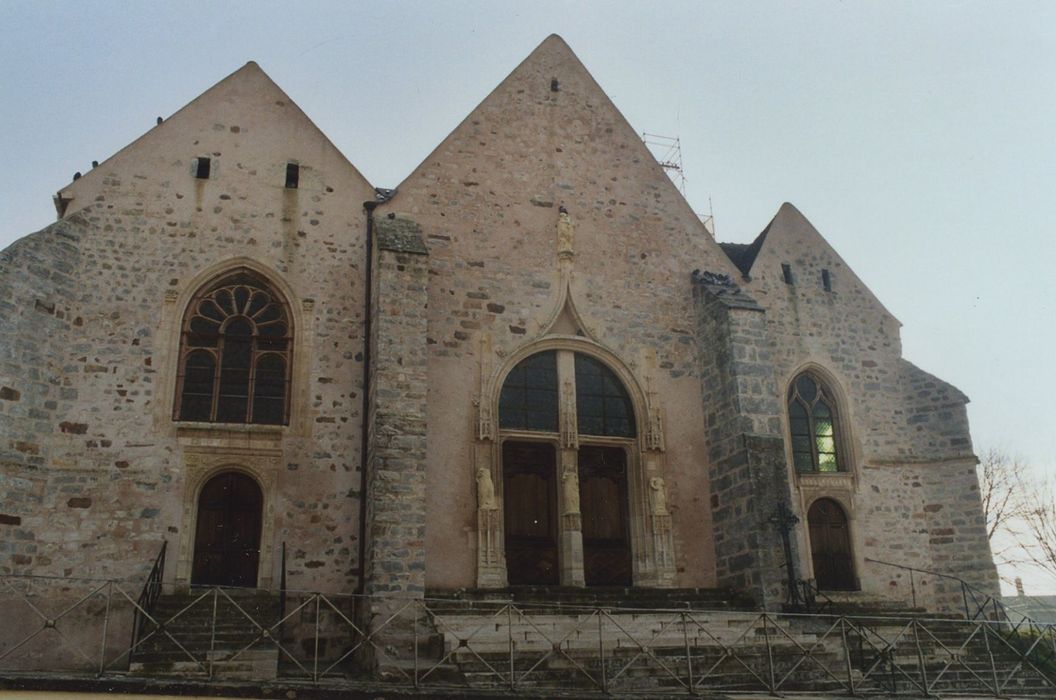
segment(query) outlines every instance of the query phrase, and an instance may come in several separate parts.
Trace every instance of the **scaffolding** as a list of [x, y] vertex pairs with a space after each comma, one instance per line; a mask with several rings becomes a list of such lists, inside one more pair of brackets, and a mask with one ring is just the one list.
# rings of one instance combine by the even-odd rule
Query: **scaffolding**
[[[656, 159], [661, 168], [665, 170], [684, 198], [688, 200], [686, 189], [686, 179], [682, 156], [680, 141], [679, 137], [672, 137], [642, 132], [642, 140]], [[715, 232], [713, 215], [710, 196], [709, 199], [709, 212], [705, 215], [696, 213], [710, 235], [714, 238]]]

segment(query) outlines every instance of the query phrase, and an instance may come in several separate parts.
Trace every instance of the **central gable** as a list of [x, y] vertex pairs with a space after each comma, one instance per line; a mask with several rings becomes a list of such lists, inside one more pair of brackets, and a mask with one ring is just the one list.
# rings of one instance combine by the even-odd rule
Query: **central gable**
[[[467, 242], [489, 249], [505, 245], [502, 234], [492, 234], [495, 227], [521, 232], [526, 244], [516, 249], [541, 265], [549, 249], [528, 250], [527, 240], [552, 237], [558, 206], [566, 207], [576, 223], [583, 248], [632, 248], [642, 264], [669, 244], [688, 254], [684, 274], [701, 265], [726, 271], [733, 268], [641, 139], [560, 36], [550, 35], [420, 164], [400, 186], [391, 208], [415, 217], [438, 215], [440, 228], [453, 229], [457, 244]], [[467, 221], [470, 231], [460, 232], [454, 221]], [[581, 263], [589, 265], [589, 255]]]

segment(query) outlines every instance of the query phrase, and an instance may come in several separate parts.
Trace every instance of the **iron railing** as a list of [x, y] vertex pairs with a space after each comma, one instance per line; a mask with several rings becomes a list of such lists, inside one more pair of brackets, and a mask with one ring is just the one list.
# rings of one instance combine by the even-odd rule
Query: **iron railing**
[[149, 616], [153, 611], [157, 601], [161, 594], [167, 545], [167, 540], [163, 540], [160, 551], [154, 561], [135, 606], [133, 613], [132, 635], [130, 649], [138, 646], [137, 641], [142, 635], [144, 626]]
[[[179, 590], [165, 586], [150, 611], [129, 582], [8, 576], [0, 578], [0, 617], [12, 622], [0, 627], [0, 678], [22, 674], [85, 674], [117, 681], [131, 674], [190, 677], [205, 683], [233, 678], [339, 688], [394, 688], [476, 690], [507, 693], [565, 691], [603, 695], [694, 695], [715, 692], [741, 692], [932, 696], [967, 694], [992, 697], [1056, 695], [1056, 629], [1049, 625], [1014, 631], [1007, 622], [934, 618], [917, 615], [821, 615], [719, 610], [528, 604], [516, 602], [345, 595], [286, 590], [287, 608], [279, 612], [279, 592], [211, 587]], [[126, 648], [113, 630], [144, 620], [141, 634]]]
[[[869, 558], [865, 558], [867, 562], [908, 571], [910, 576], [911, 596], [914, 608], [918, 606], [917, 593], [915, 575], [919, 574], [943, 579], [954, 582], [959, 588], [961, 595], [965, 619], [974, 620], [982, 618], [998, 621], [1007, 621], [1011, 619], [1003, 602], [997, 597], [980, 590], [960, 577], [950, 574]], [[1035, 623], [1029, 618], [1025, 619], [1030, 623]]]

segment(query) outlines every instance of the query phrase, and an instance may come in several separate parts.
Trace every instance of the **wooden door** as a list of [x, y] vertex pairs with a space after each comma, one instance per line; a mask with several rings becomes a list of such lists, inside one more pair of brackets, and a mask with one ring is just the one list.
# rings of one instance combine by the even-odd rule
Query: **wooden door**
[[838, 503], [833, 500], [823, 498], [814, 502], [808, 512], [809, 532], [815, 581], [820, 590], [859, 590], [854, 570], [850, 536], [846, 514]]
[[555, 451], [553, 445], [527, 442], [506, 442], [503, 446], [503, 480], [505, 543], [508, 583], [512, 585], [557, 585], [559, 581], [557, 534]]
[[632, 582], [631, 550], [629, 541], [628, 514], [627, 463], [625, 450], [617, 447], [582, 446], [579, 451], [580, 506], [582, 517], [582, 528], [585, 583], [589, 586], [630, 586]]
[[262, 493], [254, 480], [243, 474], [229, 472], [218, 475], [205, 484], [199, 497], [192, 579], [192, 584], [246, 587], [257, 586], [262, 518]]

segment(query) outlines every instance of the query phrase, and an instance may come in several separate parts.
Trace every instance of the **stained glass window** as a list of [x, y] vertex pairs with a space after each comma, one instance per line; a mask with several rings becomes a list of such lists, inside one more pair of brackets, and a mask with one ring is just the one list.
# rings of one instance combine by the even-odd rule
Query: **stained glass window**
[[789, 389], [788, 406], [791, 442], [794, 466], [798, 472], [837, 472], [842, 470], [838, 452], [838, 423], [834, 401], [828, 389], [811, 373], [803, 373], [796, 378]]

